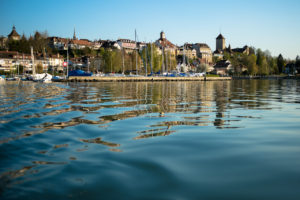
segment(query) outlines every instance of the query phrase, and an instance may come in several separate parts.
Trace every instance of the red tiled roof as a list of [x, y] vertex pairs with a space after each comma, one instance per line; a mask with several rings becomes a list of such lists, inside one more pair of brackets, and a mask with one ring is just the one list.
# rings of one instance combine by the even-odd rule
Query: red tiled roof
[[171, 48], [175, 48], [175, 45], [173, 44], [168, 40], [164, 38], [163, 39], [159, 39], [159, 43], [160, 43], [162, 47], [167, 48], [165, 47]]
[[87, 46], [91, 46], [91, 42], [90, 42], [86, 40], [71, 40], [71, 42], [69, 43], [74, 44]]

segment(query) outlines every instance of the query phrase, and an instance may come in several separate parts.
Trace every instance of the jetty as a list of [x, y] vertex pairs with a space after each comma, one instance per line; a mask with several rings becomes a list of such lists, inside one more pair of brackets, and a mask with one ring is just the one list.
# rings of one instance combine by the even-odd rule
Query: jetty
[[101, 77], [87, 76], [70, 76], [67, 81], [74, 82], [141, 82], [168, 81], [223, 81], [232, 80], [232, 78], [230, 77], [158, 77], [142, 77], [144, 76], [136, 77], [113, 77], [105, 76]]

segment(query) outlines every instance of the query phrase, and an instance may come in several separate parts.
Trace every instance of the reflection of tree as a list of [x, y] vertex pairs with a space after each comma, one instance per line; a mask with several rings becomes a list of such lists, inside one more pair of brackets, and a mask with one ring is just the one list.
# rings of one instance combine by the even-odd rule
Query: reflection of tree
[[230, 89], [231, 89], [229, 85], [231, 83], [226, 81], [227, 82], [217, 82], [219, 83], [215, 85], [215, 94], [216, 112], [216, 117], [214, 123], [215, 126], [219, 128], [224, 126], [225, 125], [224, 123], [225, 121], [223, 120], [224, 116], [224, 112], [226, 111], [226, 105], [227, 105], [230, 94]]
[[[24, 83], [18, 85], [6, 84], [4, 89], [0, 91], [3, 100], [3, 105], [0, 109], [1, 112], [0, 117], [12, 114], [18, 112], [23, 109], [22, 105], [31, 104], [36, 105], [38, 110], [21, 116], [23, 119], [40, 118], [51, 116], [58, 116], [64, 113], [75, 112], [69, 115], [73, 116], [64, 121], [49, 122], [31, 125], [31, 127], [17, 135], [1, 140], [0, 143], [5, 143], [9, 141], [42, 133], [55, 129], [62, 129], [82, 124], [93, 125], [107, 125], [113, 121], [124, 120], [148, 115], [152, 117], [164, 117], [165, 121], [150, 125], [151, 127], [159, 126], [165, 130], [153, 131], [150, 134], [154, 136], [160, 136], [166, 131], [172, 132], [173, 126], [207, 126], [210, 124], [218, 128], [231, 128], [232, 120], [230, 114], [230, 109], [240, 108], [253, 109], [272, 109], [270, 99], [276, 101], [299, 102], [299, 96], [290, 94], [296, 94], [300, 87], [298, 82], [293, 80], [239, 80], [237, 81], [218, 81], [196, 82], [113, 82], [83, 83], [69, 83], [69, 85], [50, 84]], [[92, 120], [85, 118], [91, 114], [99, 116]], [[0, 123], [8, 123], [8, 120], [1, 120]], [[234, 116], [241, 120], [244, 116]], [[103, 114], [106, 110], [110, 110], [110, 113]], [[33, 103], [38, 101], [42, 102], [38, 104]]]

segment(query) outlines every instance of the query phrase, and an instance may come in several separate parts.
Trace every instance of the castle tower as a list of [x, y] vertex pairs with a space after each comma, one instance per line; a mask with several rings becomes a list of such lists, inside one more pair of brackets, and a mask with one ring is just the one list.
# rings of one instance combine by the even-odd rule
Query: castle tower
[[216, 50], [218, 50], [223, 51], [225, 48], [225, 38], [221, 35], [223, 34], [219, 34], [217, 38], [216, 39]]
[[165, 33], [162, 31], [160, 34], [160, 38], [161, 40], [166, 39]]

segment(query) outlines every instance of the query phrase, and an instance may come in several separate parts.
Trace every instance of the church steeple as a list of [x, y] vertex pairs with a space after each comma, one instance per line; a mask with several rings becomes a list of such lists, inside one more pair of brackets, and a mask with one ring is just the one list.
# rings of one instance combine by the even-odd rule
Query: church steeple
[[77, 40], [75, 30], [75, 26], [74, 29], [73, 40]]

